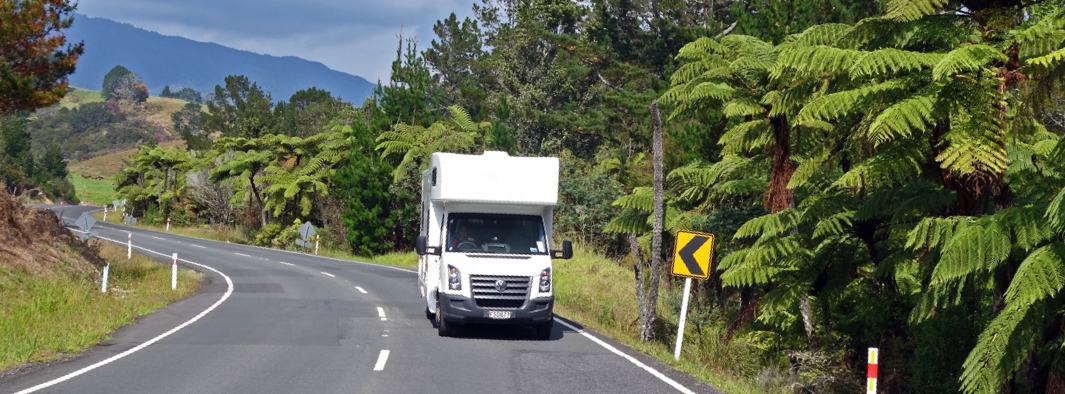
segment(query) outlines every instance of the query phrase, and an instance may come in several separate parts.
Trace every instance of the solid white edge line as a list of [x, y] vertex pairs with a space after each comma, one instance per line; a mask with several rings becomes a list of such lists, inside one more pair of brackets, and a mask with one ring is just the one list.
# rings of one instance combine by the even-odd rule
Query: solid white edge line
[[367, 294], [367, 292], [362, 288], [358, 286], [355, 286], [355, 288], [359, 291], [364, 294]]
[[335, 277], [335, 275], [329, 273], [323, 272], [319, 272], [330, 277]]
[[389, 350], [381, 350], [377, 361], [374, 367], [373, 371], [381, 371], [383, 370], [389, 356], [390, 352]]
[[[226, 281], [228, 288], [221, 298], [209, 307], [191, 319], [174, 328], [139, 345], [116, 355], [66, 375], [61, 377], [15, 393], [16, 394], [25, 394], [40, 390], [68, 380], [125, 357], [149, 346], [165, 338], [187, 326], [197, 321], [216, 308], [223, 302], [230, 297], [233, 291], [233, 282], [228, 276], [212, 267], [182, 259], [178, 259], [185, 263], [195, 265], [215, 272], [223, 277]], [[135, 245], [133, 247], [152, 253], [166, 257], [171, 256], [157, 252]], [[98, 236], [96, 237], [117, 244], [125, 244], [125, 242], [121, 242]]]
[[610, 351], [628, 360], [679, 391], [686, 394], [696, 394], [682, 385], [666, 376], [660, 372], [642, 363], [633, 357], [621, 351], [581, 329], [579, 329], [568, 323], [560, 319], [554, 320], [560, 323], [570, 329], [582, 335]]

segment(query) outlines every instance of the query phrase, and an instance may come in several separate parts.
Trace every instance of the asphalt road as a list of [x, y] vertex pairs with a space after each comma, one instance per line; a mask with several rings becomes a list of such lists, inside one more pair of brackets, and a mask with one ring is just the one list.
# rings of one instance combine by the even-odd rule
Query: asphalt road
[[[206, 281], [200, 292], [118, 330], [111, 339], [71, 361], [49, 365], [0, 382], [0, 392], [81, 393], [637, 393], [720, 393], [713, 387], [570, 321], [558, 318], [549, 341], [534, 340], [534, 330], [524, 327], [490, 326], [462, 327], [458, 338], [439, 338], [432, 322], [425, 317], [412, 270], [204, 240], [102, 223], [96, 225], [97, 236], [124, 243], [131, 232], [135, 251], [169, 263], [171, 254], [177, 252], [182, 265], [205, 273]], [[63, 212], [66, 224], [93, 207], [46, 207]]]

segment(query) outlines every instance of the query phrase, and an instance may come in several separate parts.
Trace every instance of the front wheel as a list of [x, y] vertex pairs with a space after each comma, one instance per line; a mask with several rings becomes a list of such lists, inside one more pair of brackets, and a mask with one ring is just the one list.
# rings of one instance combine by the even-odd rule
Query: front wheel
[[425, 315], [428, 320], [434, 320], [435, 318], [435, 314], [432, 313], [428, 307], [429, 306], [426, 306], [424, 311]]
[[536, 338], [540, 340], [549, 340], [550, 338], [553, 327], [553, 320], [535, 326], [536, 334]]
[[439, 300], [437, 302], [437, 313], [435, 314], [438, 331], [438, 336], [443, 337], [447, 337], [452, 335], [452, 331], [449, 325], [444, 317], [444, 314], [440, 306]]

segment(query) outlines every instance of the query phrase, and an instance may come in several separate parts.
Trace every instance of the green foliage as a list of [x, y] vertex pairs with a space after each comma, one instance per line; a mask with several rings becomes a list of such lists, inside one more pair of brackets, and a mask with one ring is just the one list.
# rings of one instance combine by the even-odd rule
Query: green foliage
[[185, 87], [175, 91], [168, 85], [164, 87], [159, 97], [174, 98], [186, 101], [192, 104], [203, 104], [203, 97], [201, 93], [192, 88]]
[[121, 65], [115, 65], [104, 77], [102, 83], [100, 92], [103, 99], [106, 100], [111, 99], [115, 91], [119, 86], [118, 82], [121, 78], [133, 73], [129, 70]]
[[391, 250], [394, 246], [388, 236], [390, 231], [396, 225], [390, 205], [392, 197], [390, 191], [392, 167], [374, 151], [374, 137], [365, 123], [357, 122], [351, 126], [351, 135], [355, 142], [354, 148], [345, 165], [339, 168], [332, 176], [331, 182], [345, 206], [342, 217], [347, 233], [345, 237], [354, 253], [367, 256], [378, 255]]
[[232, 75], [225, 78], [225, 86], [216, 85], [213, 100], [207, 103], [207, 111], [202, 116], [203, 128], [208, 134], [218, 132], [227, 137], [256, 138], [271, 132], [276, 125], [276, 118], [272, 111], [273, 107], [269, 94], [264, 92], [256, 83], [241, 75], [237, 76]]

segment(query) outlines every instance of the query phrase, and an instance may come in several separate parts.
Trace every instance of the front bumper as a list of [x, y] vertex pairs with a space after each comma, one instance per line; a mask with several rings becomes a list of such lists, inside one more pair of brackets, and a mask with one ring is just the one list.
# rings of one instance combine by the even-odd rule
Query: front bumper
[[[516, 309], [484, 308], [477, 305], [475, 300], [461, 296], [452, 295], [441, 292], [437, 294], [440, 300], [440, 311], [448, 322], [470, 323], [507, 324], [532, 324], [545, 323], [552, 320], [553, 314], [553, 297], [546, 297], [527, 300], [522, 307]], [[513, 316], [508, 319], [492, 319], [487, 317], [488, 310], [511, 311]]]

